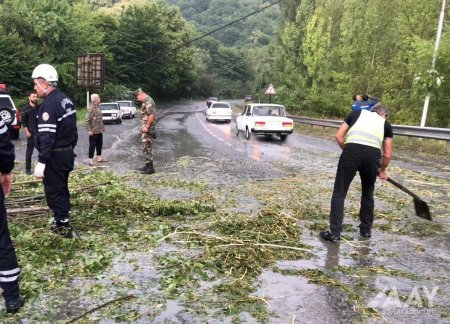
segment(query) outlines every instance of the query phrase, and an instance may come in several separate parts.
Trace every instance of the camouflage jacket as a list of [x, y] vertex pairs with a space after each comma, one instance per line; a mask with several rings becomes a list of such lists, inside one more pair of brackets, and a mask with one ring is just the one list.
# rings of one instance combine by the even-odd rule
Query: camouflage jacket
[[143, 127], [145, 126], [150, 115], [154, 114], [154, 119], [152, 123], [149, 128], [148, 133], [153, 134], [155, 134], [156, 114], [156, 105], [153, 99], [149, 96], [148, 96], [146, 100], [143, 103], [141, 107], [141, 115], [140, 113], [141, 126]]
[[98, 105], [92, 104], [91, 104], [86, 114], [86, 127], [88, 131], [92, 131], [94, 134], [98, 134], [103, 132], [104, 128], [104, 124], [102, 118], [102, 113]]

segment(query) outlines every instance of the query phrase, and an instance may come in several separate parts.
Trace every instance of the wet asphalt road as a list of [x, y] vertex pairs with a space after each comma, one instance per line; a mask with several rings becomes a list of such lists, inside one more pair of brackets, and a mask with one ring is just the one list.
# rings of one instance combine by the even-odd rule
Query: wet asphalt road
[[[203, 101], [157, 108], [157, 138], [153, 144], [156, 173], [179, 172], [177, 165], [185, 157], [193, 158], [201, 164], [204, 157], [204, 164], [183, 173], [183, 177], [206, 180], [209, 184], [231, 188], [247, 179], [267, 179], [293, 176], [301, 174], [310, 179], [317, 179], [321, 186], [332, 188], [338, 158], [341, 151], [334, 141], [321, 139], [297, 133], [292, 135], [283, 143], [276, 137], [254, 137], [247, 141], [242, 134], [236, 136], [235, 123], [207, 123], [205, 119], [205, 106]], [[280, 316], [271, 322], [291, 322], [293, 313], [302, 315], [306, 322], [325, 322], [330, 318], [344, 322], [350, 321], [356, 313], [327, 287], [314, 285], [274, 273], [267, 269], [260, 277], [261, 286], [256, 294], [273, 300], [270, 308]], [[432, 277], [438, 274], [444, 277], [450, 272], [450, 241], [448, 235], [439, 238], [433, 237], [423, 240], [412, 237], [391, 235], [375, 229], [376, 246], [368, 245], [367, 254], [375, 254], [384, 249], [404, 252], [393, 257], [384, 259], [383, 264], [394, 269], [413, 270]], [[124, 120], [122, 125], [106, 125], [103, 156], [110, 160], [105, 165], [122, 175], [135, 170], [143, 163], [139, 140], [139, 119]], [[331, 268], [337, 265], [351, 265], [356, 262], [349, 257], [355, 247], [346, 244], [340, 246], [324, 244], [314, 236], [305, 231], [303, 241], [314, 248], [317, 259], [313, 261], [286, 261], [279, 264], [285, 268]], [[391, 169], [402, 168], [412, 172], [416, 171], [448, 181], [450, 177], [450, 167], [447, 162], [431, 161], [403, 153], [391, 162]], [[86, 130], [80, 124], [79, 131], [79, 141], [76, 148], [77, 164], [87, 166], [88, 139]], [[432, 210], [438, 222], [449, 223], [448, 210], [439, 209], [439, 202], [435, 201]], [[16, 141], [16, 161], [24, 161], [26, 142], [22, 133], [22, 140]], [[416, 259], [414, 248], [419, 243], [431, 248], [422, 259]], [[256, 211], [259, 207], [257, 202], [242, 200], [242, 208], [252, 208]], [[327, 206], [330, 198], [326, 193], [323, 197], [316, 198]], [[378, 281], [379, 290], [390, 279], [385, 276]], [[450, 303], [449, 293], [443, 293], [442, 304]], [[436, 190], [426, 183], [416, 183], [417, 187]], [[396, 282], [399, 287], [408, 283]], [[433, 315], [426, 320], [437, 320]], [[430, 281], [422, 283], [431, 287]], [[387, 318], [401, 323], [394, 317]]]
[[[334, 174], [338, 157], [341, 151], [334, 141], [315, 138], [310, 136], [294, 133], [283, 143], [276, 137], [252, 136], [251, 140], [246, 140], [243, 133], [236, 137], [236, 126], [234, 118], [231, 123], [214, 122], [206, 123], [204, 112], [206, 108], [204, 102], [192, 102], [185, 104], [179, 104], [158, 108], [157, 137], [154, 143], [154, 157], [156, 169], [163, 170], [172, 165], [174, 161], [184, 156], [197, 157], [207, 157], [218, 160], [225, 158], [246, 163], [253, 163], [263, 168], [267, 165], [269, 172], [263, 172], [263, 176], [280, 175], [275, 165], [280, 163], [297, 173], [323, 174], [322, 173]], [[119, 173], [135, 170], [142, 164], [143, 158], [140, 152], [139, 133], [139, 116], [134, 119], [124, 119], [122, 125], [107, 124], [104, 136], [103, 155], [110, 161], [106, 165], [111, 167]], [[394, 150], [394, 158], [390, 166], [396, 166], [450, 180], [450, 167], [447, 162], [431, 161], [420, 159], [413, 153], [409, 156], [404, 154], [399, 159]], [[87, 165], [88, 153], [88, 135], [81, 122], [78, 127], [79, 139], [75, 151], [77, 155], [76, 165], [82, 164]], [[25, 136], [22, 132], [19, 140], [14, 141], [16, 148], [16, 161], [24, 162], [26, 146]], [[236, 177], [251, 175], [257, 168], [244, 169], [234, 169]], [[37, 155], [35, 150], [33, 157], [33, 165]], [[19, 168], [24, 169], [24, 165], [20, 163]]]

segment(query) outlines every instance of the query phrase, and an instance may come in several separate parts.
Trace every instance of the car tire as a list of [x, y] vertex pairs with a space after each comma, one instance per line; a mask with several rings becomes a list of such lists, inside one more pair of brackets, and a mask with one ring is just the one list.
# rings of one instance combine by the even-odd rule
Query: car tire
[[210, 121], [207, 116], [206, 118], [206, 122], [209, 123]]
[[0, 118], [3, 119], [3, 120], [8, 127], [14, 120], [15, 118], [15, 113], [11, 108], [7, 107], [4, 107], [0, 108]]
[[283, 142], [286, 141], [288, 135], [286, 134], [280, 134], [282, 135], [278, 135], [280, 136], [280, 140]]
[[247, 126], [245, 136], [247, 140], [250, 140], [251, 134], [251, 133], [248, 127]]

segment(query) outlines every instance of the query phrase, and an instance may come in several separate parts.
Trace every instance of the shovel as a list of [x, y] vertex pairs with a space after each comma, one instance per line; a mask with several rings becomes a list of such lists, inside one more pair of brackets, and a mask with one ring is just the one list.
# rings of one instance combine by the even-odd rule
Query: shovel
[[402, 185], [390, 178], [387, 178], [387, 181], [408, 194], [414, 198], [414, 204], [416, 215], [427, 220], [432, 221], [432, 218], [427, 203], [424, 201], [419, 197], [408, 189], [406, 188]]

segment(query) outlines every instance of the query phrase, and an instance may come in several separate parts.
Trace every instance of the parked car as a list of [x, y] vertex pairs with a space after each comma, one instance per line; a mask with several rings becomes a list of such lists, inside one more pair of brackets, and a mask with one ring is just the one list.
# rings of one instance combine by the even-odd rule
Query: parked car
[[222, 120], [227, 122], [231, 122], [232, 112], [232, 110], [230, 104], [226, 102], [212, 102], [210, 106], [206, 109], [206, 121], [208, 122], [212, 120]]
[[21, 123], [21, 118], [19, 110], [16, 108], [14, 103], [11, 97], [7, 94], [0, 94], [0, 116], [3, 120], [8, 126], [12, 139], [17, 139], [19, 138]]
[[236, 136], [238, 136], [240, 132], [244, 132], [247, 140], [251, 138], [251, 134], [260, 135], [267, 135], [274, 134], [279, 136], [282, 141], [286, 140], [287, 136], [293, 132], [294, 124], [292, 119], [286, 117], [286, 111], [284, 106], [273, 104], [252, 103], [246, 105], [242, 114], [237, 117], [236, 122]]
[[123, 100], [119, 101], [116, 101], [119, 105], [122, 112], [122, 118], [126, 117], [132, 119], [130, 118], [135, 118], [136, 110], [136, 108], [133, 101]]
[[122, 122], [122, 112], [121, 112], [119, 104], [115, 102], [111, 102], [107, 103], [101, 103], [99, 106], [102, 112], [102, 120], [105, 122], [113, 122], [119, 124], [123, 123]]
[[217, 102], [219, 101], [217, 97], [208, 97], [207, 101], [206, 102], [208, 108], [210, 106], [212, 102]]
[[253, 96], [251, 95], [246, 95], [244, 99], [244, 102], [252, 102], [253, 100]]

